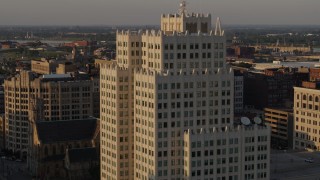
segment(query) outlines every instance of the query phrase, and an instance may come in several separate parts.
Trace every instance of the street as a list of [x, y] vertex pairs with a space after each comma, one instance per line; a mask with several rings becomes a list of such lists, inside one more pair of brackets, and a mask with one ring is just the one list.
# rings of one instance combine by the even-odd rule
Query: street
[[[320, 165], [320, 156], [319, 152], [310, 152], [302, 151], [304, 152], [284, 151], [273, 151], [271, 154], [271, 162], [270, 166], [271, 180], [320, 180], [320, 171], [319, 173]], [[312, 163], [304, 161], [309, 158], [313, 159]]]
[[24, 162], [20, 162], [12, 161], [5, 159], [0, 159], [0, 180], [30, 180], [31, 178], [30, 174], [29, 176], [26, 170], [26, 163]]

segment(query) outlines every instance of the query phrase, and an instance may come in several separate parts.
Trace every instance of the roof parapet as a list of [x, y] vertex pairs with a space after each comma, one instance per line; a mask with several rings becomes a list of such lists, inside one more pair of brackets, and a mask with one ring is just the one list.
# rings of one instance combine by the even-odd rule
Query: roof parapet
[[231, 132], [246, 131], [261, 130], [270, 129], [270, 127], [268, 126], [263, 126], [255, 124], [251, 126], [240, 125], [234, 126], [231, 125], [223, 127], [204, 128], [203, 129], [202, 127], [198, 133], [192, 129], [189, 129], [185, 131], [184, 132], [185, 135], [197, 135], [214, 134], [218, 133]]
[[224, 36], [224, 30], [221, 29], [221, 24], [220, 17], [218, 17], [216, 21], [215, 34], [217, 36]]

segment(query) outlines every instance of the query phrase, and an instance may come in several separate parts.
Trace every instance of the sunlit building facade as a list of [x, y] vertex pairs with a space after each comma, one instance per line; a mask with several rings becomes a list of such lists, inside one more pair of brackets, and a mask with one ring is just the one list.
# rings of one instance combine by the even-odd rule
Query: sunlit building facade
[[295, 87], [294, 90], [294, 149], [306, 149], [314, 151], [320, 151], [320, 135], [319, 137], [320, 129], [320, 113], [319, 108], [320, 110], [320, 89], [319, 83], [315, 82], [304, 82], [302, 87]]
[[[233, 126], [234, 102], [234, 77], [233, 70], [225, 64], [225, 33], [221, 30], [219, 18], [215, 30], [211, 30], [211, 16], [200, 14], [187, 14], [185, 10], [185, 4], [181, 3], [180, 14], [161, 15], [161, 31], [150, 30], [133, 32], [129, 31], [117, 32], [117, 58], [111, 63], [101, 65], [100, 79], [101, 89], [100, 96], [101, 106], [101, 179], [116, 180], [141, 179], [181, 179], [197, 179], [205, 177], [209, 179], [220, 177], [236, 179], [244, 179], [246, 170], [241, 170], [242, 160], [237, 163], [239, 170], [229, 175], [229, 170], [218, 175], [214, 174], [204, 176], [205, 172], [203, 167], [199, 175], [193, 168], [188, 166], [194, 158], [185, 159], [191, 154], [190, 144], [197, 140], [205, 144], [206, 136], [200, 135], [205, 131], [212, 133], [210, 137], [217, 141], [213, 129], [218, 130], [222, 140], [226, 140], [225, 132], [228, 126]], [[267, 148], [261, 153], [266, 155], [266, 165], [262, 172], [266, 172], [262, 179], [269, 179], [268, 162], [269, 137], [267, 128], [261, 126], [260, 130], [267, 141], [260, 142]], [[257, 129], [246, 131], [236, 130], [232, 136], [241, 136], [249, 132], [251, 137], [256, 138]], [[259, 179], [257, 174], [248, 173], [251, 179]], [[204, 160], [206, 154], [202, 154], [198, 159]], [[239, 149], [242, 153], [240, 158], [248, 152]], [[253, 148], [254, 154], [259, 148]], [[201, 163], [201, 167], [206, 165]]]

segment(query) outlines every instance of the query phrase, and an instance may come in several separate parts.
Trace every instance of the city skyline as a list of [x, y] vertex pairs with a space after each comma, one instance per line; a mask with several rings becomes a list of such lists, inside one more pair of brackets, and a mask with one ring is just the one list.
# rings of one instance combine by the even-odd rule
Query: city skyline
[[[90, 1], [78, 0], [62, 0], [50, 1], [30, 0], [22, 2], [15, 0], [3, 0], [0, 10], [0, 25], [152, 25], [159, 24], [158, 20], [161, 13], [173, 13], [177, 12], [179, 0], [171, 1], [167, 0], [157, 1], [153, 0], [149, 1], [139, 0], [134, 0], [127, 2], [123, 0], [94, 0]], [[315, 15], [320, 4], [320, 1], [312, 0], [303, 1], [297, 0], [282, 0], [278, 1], [274, 0], [263, 1], [247, 0], [243, 0], [241, 4], [235, 0], [218, 1], [214, 2], [207, 0], [188, 0], [188, 12], [198, 12], [211, 13], [213, 17], [222, 17], [223, 24], [282, 25], [320, 25]]]
[[221, 1], [197, 0], [132, 0], [127, 2], [123, 0], [56, 0], [52, 2], [48, 0], [1, 0], [0, 15], [0, 179], [121, 180], [225, 180], [314, 179], [320, 176], [318, 164], [320, 148], [320, 24], [315, 16], [320, 3], [315, 0], [267, 0], [263, 1], [249, 0], [227, 0]]

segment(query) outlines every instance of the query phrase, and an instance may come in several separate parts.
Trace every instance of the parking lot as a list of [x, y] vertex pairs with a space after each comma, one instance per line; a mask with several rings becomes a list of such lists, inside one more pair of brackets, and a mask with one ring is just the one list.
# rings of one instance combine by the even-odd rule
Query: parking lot
[[270, 163], [271, 161], [271, 180], [320, 180], [320, 152], [312, 152], [302, 151], [298, 152], [296, 151], [276, 150], [272, 150], [271, 154], [271, 158]]

